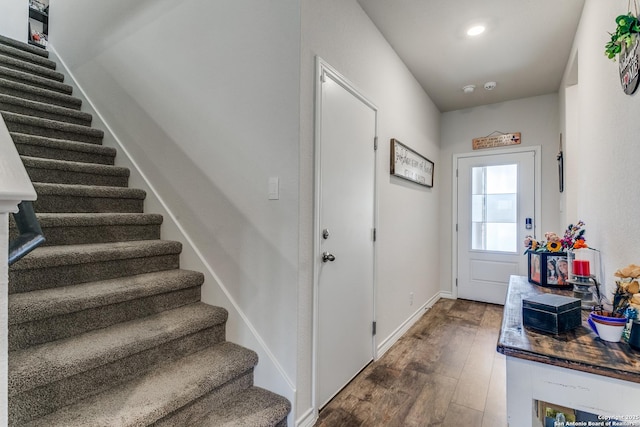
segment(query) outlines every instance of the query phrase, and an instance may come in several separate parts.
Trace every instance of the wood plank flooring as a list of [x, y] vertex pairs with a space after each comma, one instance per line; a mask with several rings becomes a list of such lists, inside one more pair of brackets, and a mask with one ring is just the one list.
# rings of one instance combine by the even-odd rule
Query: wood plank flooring
[[505, 358], [495, 350], [504, 310], [501, 306], [462, 300], [441, 299], [381, 358], [367, 367], [330, 402], [321, 411], [314, 427], [425, 427], [434, 426], [499, 427], [506, 426]]

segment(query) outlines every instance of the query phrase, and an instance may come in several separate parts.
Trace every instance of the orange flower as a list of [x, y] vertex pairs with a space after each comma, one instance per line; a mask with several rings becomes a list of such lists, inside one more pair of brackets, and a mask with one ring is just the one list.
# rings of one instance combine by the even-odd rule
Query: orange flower
[[584, 239], [579, 239], [574, 243], [573, 248], [576, 249], [588, 248], [588, 245], [586, 244]]

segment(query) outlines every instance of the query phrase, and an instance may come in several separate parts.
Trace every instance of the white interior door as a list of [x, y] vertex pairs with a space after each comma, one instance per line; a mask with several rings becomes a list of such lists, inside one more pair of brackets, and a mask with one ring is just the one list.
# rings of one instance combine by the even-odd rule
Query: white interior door
[[325, 70], [320, 92], [319, 143], [317, 154], [319, 161], [318, 235], [316, 248], [317, 284], [317, 405], [321, 408], [373, 358], [373, 338], [372, 334], [374, 281], [374, 244], [373, 240], [375, 192], [375, 159], [374, 140], [376, 133], [376, 110], [338, 76]]
[[458, 253], [457, 266], [458, 297], [462, 298], [499, 304], [504, 304], [509, 276], [513, 274], [526, 276], [527, 268], [527, 259], [523, 254], [523, 242], [526, 235], [534, 235], [535, 219], [535, 151], [525, 151], [495, 155], [481, 155], [470, 157], [459, 157], [457, 163], [457, 197]]

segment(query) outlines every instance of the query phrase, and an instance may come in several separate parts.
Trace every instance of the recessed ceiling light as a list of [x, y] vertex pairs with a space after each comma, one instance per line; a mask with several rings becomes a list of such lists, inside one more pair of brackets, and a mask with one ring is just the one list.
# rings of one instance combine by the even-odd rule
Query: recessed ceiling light
[[481, 25], [477, 25], [472, 27], [467, 30], [467, 35], [472, 36], [476, 36], [481, 34], [485, 31], [485, 27]]
[[462, 88], [464, 93], [469, 94], [469, 93], [473, 93], [476, 87], [475, 85], [469, 84], [471, 85], [467, 85]]

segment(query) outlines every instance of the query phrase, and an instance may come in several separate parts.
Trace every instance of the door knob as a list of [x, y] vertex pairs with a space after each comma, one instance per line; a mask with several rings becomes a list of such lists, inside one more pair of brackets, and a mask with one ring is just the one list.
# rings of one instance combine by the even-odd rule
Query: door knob
[[332, 262], [335, 260], [335, 256], [332, 254], [328, 252], [324, 252], [322, 255], [322, 261], [326, 263], [327, 262], [329, 261]]

